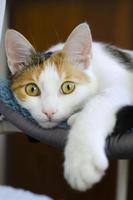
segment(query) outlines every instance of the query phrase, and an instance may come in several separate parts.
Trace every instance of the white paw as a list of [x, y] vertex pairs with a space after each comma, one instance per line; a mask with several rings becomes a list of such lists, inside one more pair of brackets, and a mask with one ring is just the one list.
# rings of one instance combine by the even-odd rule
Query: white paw
[[95, 184], [100, 181], [103, 176], [105, 173], [105, 171], [108, 166], [108, 162], [106, 156], [104, 155], [101, 157], [99, 157], [99, 155], [92, 154], [88, 152], [88, 153], [84, 155], [82, 154], [76, 156], [77, 152], [74, 157], [74, 153], [68, 154], [66, 147], [66, 153], [65, 151], [66, 159], [64, 163], [64, 174], [65, 178], [72, 188], [77, 190], [84, 191], [90, 188]]

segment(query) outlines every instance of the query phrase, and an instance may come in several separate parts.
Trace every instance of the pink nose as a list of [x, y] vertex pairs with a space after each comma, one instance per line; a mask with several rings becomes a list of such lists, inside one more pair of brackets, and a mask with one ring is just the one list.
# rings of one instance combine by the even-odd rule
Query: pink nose
[[50, 119], [52, 119], [53, 115], [57, 112], [53, 111], [48, 111], [46, 112], [42, 112]]

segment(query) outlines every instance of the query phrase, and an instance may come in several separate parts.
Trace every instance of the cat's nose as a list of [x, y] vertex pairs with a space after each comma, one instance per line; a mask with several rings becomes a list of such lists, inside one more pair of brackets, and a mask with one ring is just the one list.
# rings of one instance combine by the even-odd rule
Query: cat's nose
[[56, 112], [57, 111], [44, 111], [46, 112], [42, 112], [50, 119], [52, 119], [54, 115]]

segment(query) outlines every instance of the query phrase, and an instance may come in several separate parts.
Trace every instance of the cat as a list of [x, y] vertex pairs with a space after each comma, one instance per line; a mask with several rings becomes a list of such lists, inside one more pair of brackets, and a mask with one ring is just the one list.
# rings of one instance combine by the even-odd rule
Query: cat
[[93, 42], [90, 29], [88, 23], [82, 23], [75, 28], [69, 36], [65, 43], [58, 44], [50, 48], [47, 52], [51, 52], [49, 56], [44, 56], [48, 53], [38, 53], [26, 38], [18, 32], [14, 30], [8, 30], [5, 39], [5, 45], [8, 64], [10, 70], [12, 74], [11, 84], [11, 88], [16, 98], [20, 105], [29, 110], [31, 114], [42, 127], [47, 128], [51, 128], [55, 126], [60, 122], [68, 119], [68, 122], [71, 127], [69, 133], [64, 153], [64, 174], [65, 178], [72, 188], [82, 191], [90, 188], [102, 179], [109, 164], [104, 150], [106, 138], [112, 132], [116, 122], [116, 114], [119, 109], [127, 105], [132, 105], [133, 101], [133, 75], [132, 71], [133, 65], [133, 55], [132, 51], [118, 48], [105, 43]]

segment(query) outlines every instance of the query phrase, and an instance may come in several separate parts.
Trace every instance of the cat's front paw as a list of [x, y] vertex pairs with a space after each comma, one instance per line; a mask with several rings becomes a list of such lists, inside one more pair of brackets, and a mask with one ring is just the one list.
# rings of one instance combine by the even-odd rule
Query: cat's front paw
[[65, 153], [66, 155], [66, 159], [64, 163], [64, 174], [65, 178], [72, 188], [80, 191], [84, 191], [90, 188], [95, 184], [99, 182], [105, 173], [105, 171], [108, 166], [108, 162], [106, 156], [101, 157], [101, 158], [97, 155], [91, 154], [93, 155], [89, 155], [89, 152], [85, 152], [88, 154], [84, 155], [83, 154], [77, 155], [72, 153], [68, 155], [67, 148]]

